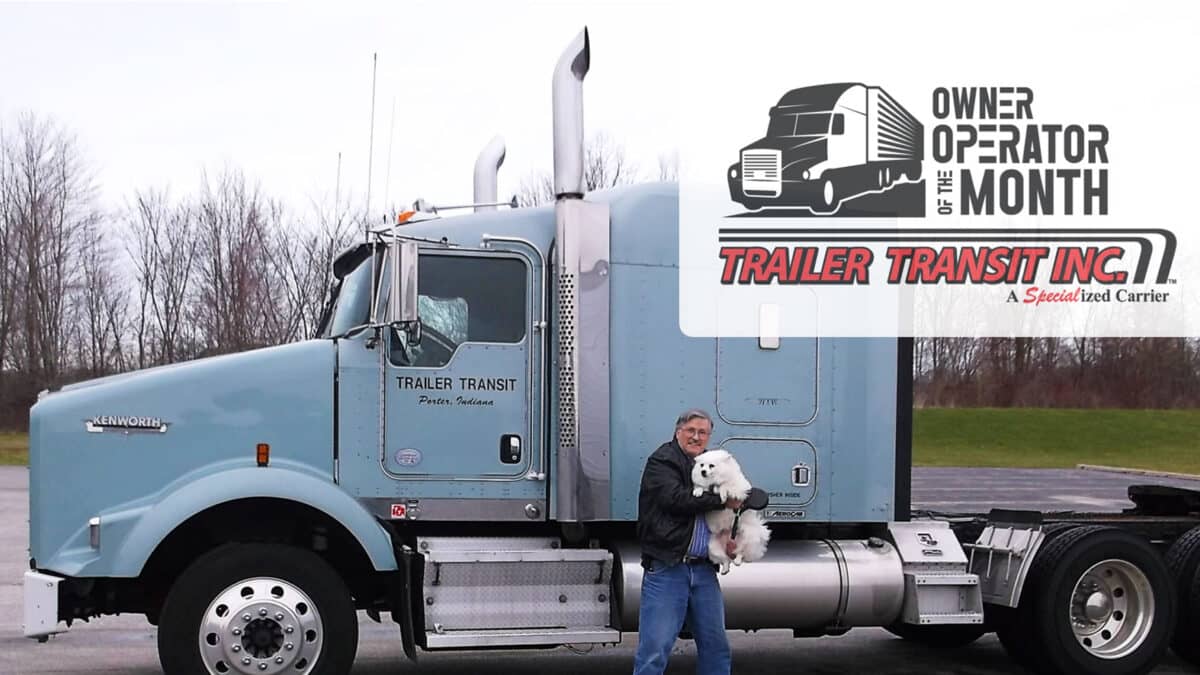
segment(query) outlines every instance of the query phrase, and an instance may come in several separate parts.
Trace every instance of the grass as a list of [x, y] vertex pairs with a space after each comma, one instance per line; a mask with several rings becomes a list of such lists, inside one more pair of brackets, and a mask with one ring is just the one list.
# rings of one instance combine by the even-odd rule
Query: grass
[[28, 434], [22, 433], [0, 431], [0, 465], [28, 465]]
[[1070, 468], [1081, 463], [1200, 474], [1200, 410], [1074, 410], [1052, 409], [954, 409], [936, 408], [914, 410], [914, 460], [917, 465], [1049, 468]]
[[[1070, 468], [1083, 463], [1200, 474], [1200, 410], [1071, 410], [1022, 408], [1014, 409], [964, 409], [932, 408], [914, 410], [914, 462], [924, 466], [976, 466], [1042, 468]], [[28, 439], [25, 433], [0, 432], [0, 465], [25, 465], [28, 461]]]

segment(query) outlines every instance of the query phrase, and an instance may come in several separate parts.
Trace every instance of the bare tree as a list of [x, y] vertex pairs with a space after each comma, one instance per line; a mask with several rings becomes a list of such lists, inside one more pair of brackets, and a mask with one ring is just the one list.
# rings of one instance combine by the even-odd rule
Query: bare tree
[[14, 269], [17, 286], [13, 303], [20, 316], [20, 339], [12, 345], [37, 382], [43, 386], [58, 382], [64, 371], [68, 337], [66, 319], [70, 291], [79, 280], [78, 240], [87, 229], [100, 221], [100, 215], [95, 206], [95, 185], [93, 177], [84, 164], [74, 137], [52, 121], [25, 114], [19, 118], [15, 135], [4, 140], [3, 157], [8, 226], [14, 247], [9, 253], [16, 256]]
[[196, 296], [192, 319], [196, 321], [207, 353], [224, 353], [266, 345], [262, 299], [271, 293], [264, 286], [270, 283], [263, 244], [271, 216], [268, 205], [257, 184], [251, 185], [240, 171], [225, 169], [212, 180], [205, 175], [197, 208], [197, 232], [198, 260]]
[[294, 263], [288, 268], [287, 275], [291, 292], [290, 300], [299, 312], [299, 324], [296, 338], [314, 337], [320, 319], [324, 301], [332, 283], [332, 265], [335, 257], [351, 244], [363, 227], [365, 214], [351, 212], [346, 204], [335, 198], [333, 205], [319, 203], [315, 200], [310, 203], [309, 222], [305, 223], [301, 231], [293, 235]]
[[[602, 132], [594, 135], [585, 147], [583, 173], [585, 188], [589, 192], [601, 189], [635, 183], [638, 179], [639, 171], [635, 164], [629, 160], [623, 147], [607, 134]], [[533, 172], [523, 180], [516, 196], [519, 206], [528, 207], [553, 202], [555, 197], [552, 172], [543, 170]]]
[[172, 203], [167, 191], [144, 190], [135, 193], [133, 205], [127, 209], [126, 226], [129, 241], [127, 251], [136, 275], [137, 285], [137, 304], [133, 327], [138, 367], [172, 362], [196, 356], [195, 341], [184, 339], [188, 323], [190, 302], [197, 257], [195, 209], [186, 202]]
[[522, 182], [516, 194], [518, 206], [523, 208], [552, 203], [555, 198], [553, 176], [547, 171], [535, 171], [528, 175]]
[[16, 307], [16, 226], [15, 209], [12, 199], [14, 193], [10, 188], [10, 165], [4, 153], [8, 143], [3, 131], [0, 127], [0, 389], [2, 391], [6, 373], [10, 366], [8, 359], [10, 342], [13, 336], [13, 320]]
[[81, 285], [74, 294], [75, 304], [72, 310], [75, 317], [76, 341], [78, 346], [76, 364], [88, 376], [97, 377], [125, 369], [125, 360], [123, 346], [129, 308], [129, 292], [115, 274], [111, 250], [105, 241], [100, 227], [94, 224], [85, 228], [81, 239], [80, 262], [82, 273]]
[[669, 153], [661, 154], [658, 159], [659, 167], [659, 172], [658, 177], [660, 181], [674, 182], [679, 180], [679, 152], [675, 150]]

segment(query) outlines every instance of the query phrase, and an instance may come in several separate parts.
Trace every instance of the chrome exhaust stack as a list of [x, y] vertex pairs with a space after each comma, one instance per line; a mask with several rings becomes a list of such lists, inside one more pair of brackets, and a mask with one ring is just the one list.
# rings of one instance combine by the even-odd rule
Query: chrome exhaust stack
[[493, 211], [497, 209], [495, 205], [498, 200], [498, 172], [505, 159], [506, 149], [503, 138], [497, 135], [485, 146], [478, 156], [474, 167], [473, 194], [474, 212], [487, 211]]
[[582, 92], [582, 82], [590, 66], [589, 38], [586, 27], [568, 46], [558, 61], [553, 80], [554, 180], [556, 229], [555, 268], [558, 336], [559, 432], [557, 442], [557, 480], [554, 494], [557, 516], [561, 522], [608, 521], [611, 511], [610, 456], [609, 297], [610, 217], [608, 203], [585, 201]]
[[561, 56], [555, 69], [553, 79], [554, 190], [556, 199], [581, 198], [585, 191], [583, 164], [584, 155], [582, 82], [590, 67], [590, 47], [587, 28], [581, 32], [568, 46]]

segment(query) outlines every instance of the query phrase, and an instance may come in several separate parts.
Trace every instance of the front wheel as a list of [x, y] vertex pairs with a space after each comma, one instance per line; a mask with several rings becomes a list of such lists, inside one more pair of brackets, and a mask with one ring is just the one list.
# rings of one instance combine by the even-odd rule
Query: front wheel
[[175, 582], [163, 606], [158, 636], [159, 659], [165, 673], [185, 675], [253, 675], [287, 673], [297, 675], [343, 675], [351, 670], [357, 647], [357, 617], [349, 593], [338, 574], [321, 558], [310, 551], [290, 546], [261, 544], [238, 544], [219, 547], [196, 560]]
[[841, 201], [836, 184], [832, 180], [827, 178], [821, 182], [817, 199], [815, 204], [810, 208], [816, 214], [825, 215], [829, 215], [837, 211]]

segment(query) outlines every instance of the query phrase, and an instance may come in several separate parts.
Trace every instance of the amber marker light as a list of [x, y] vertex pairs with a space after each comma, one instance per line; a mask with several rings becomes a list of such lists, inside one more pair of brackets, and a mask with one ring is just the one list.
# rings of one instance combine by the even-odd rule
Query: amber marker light
[[270, 457], [270, 448], [269, 444], [263, 443], [259, 443], [256, 447], [256, 452], [257, 466], [264, 467], [268, 465]]

